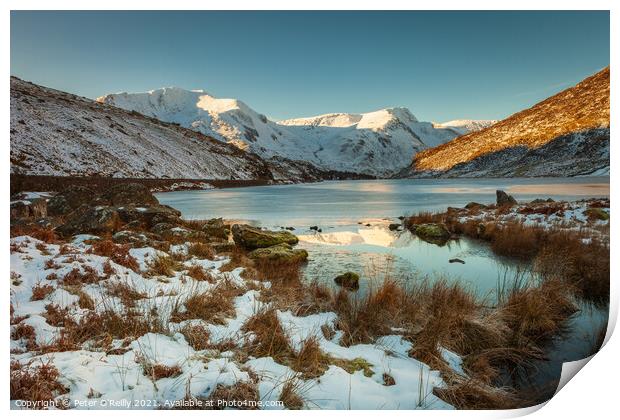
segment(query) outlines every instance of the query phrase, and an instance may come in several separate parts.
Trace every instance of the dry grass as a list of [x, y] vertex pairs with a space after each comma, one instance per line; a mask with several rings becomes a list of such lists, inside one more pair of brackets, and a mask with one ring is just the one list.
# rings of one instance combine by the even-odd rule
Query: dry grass
[[259, 409], [258, 405], [260, 400], [258, 389], [255, 383], [240, 381], [231, 386], [226, 386], [219, 384], [213, 392], [205, 401], [204, 407], [208, 409], [220, 410], [228, 408], [247, 410]]
[[55, 243], [59, 240], [54, 229], [50, 228], [43, 227], [36, 225], [20, 225], [18, 226], [11, 226], [10, 231], [10, 236], [11, 238], [19, 236], [30, 236], [44, 242], [49, 243]]
[[291, 378], [283, 384], [279, 399], [284, 405], [284, 406], [290, 410], [298, 410], [303, 409], [305, 404], [303, 399], [300, 395], [300, 391], [301, 383], [294, 378]]
[[301, 343], [301, 347], [299, 351], [295, 353], [290, 363], [290, 367], [301, 374], [304, 379], [317, 378], [323, 375], [327, 370], [329, 366], [329, 358], [324, 354], [320, 348], [318, 339], [314, 336], [309, 336]]
[[131, 247], [130, 243], [122, 245], [116, 244], [110, 240], [103, 240], [94, 243], [88, 252], [109, 258], [116, 263], [137, 272], [139, 268], [138, 264], [135, 258], [128, 253]]
[[40, 283], [36, 283], [32, 288], [32, 289], [31, 301], [39, 301], [44, 299], [56, 289], [53, 286], [49, 285], [44, 285]]
[[609, 245], [593, 239], [590, 243], [584, 243], [581, 236], [577, 234], [569, 234], [562, 232], [557, 232], [550, 235], [534, 261], [534, 268], [546, 278], [560, 278], [576, 289], [579, 296], [599, 304], [605, 304], [609, 301], [610, 285], [610, 250]]
[[158, 254], [148, 263], [149, 271], [149, 275], [156, 275], [170, 277], [174, 275], [174, 271], [183, 270], [182, 265], [172, 257], [166, 254]]
[[21, 400], [34, 402], [49, 403], [55, 400], [56, 397], [70, 391], [58, 381], [59, 377], [59, 371], [49, 362], [45, 363], [35, 367], [28, 365], [23, 365], [16, 361], [12, 361], [10, 367], [10, 400]]
[[42, 348], [42, 352], [72, 351], [80, 349], [84, 342], [91, 340], [96, 345], [109, 346], [112, 339], [136, 338], [150, 332], [157, 333], [167, 333], [168, 331], [157, 316], [151, 316], [147, 313], [140, 313], [132, 309], [122, 312], [104, 307], [101, 312], [90, 311], [77, 322], [70, 322], [62, 329], [58, 338], [53, 343]]
[[165, 378], [170, 378], [179, 376], [182, 372], [182, 369], [178, 365], [168, 366], [161, 364], [155, 363], [151, 363], [142, 357], [137, 357], [136, 361], [142, 365], [144, 375], [150, 378], [155, 381]]
[[242, 247], [235, 246], [232, 251], [226, 254], [230, 260], [225, 264], [220, 267], [220, 272], [226, 272], [231, 271], [236, 268], [241, 267], [245, 268], [250, 273], [244, 273], [251, 277], [255, 274], [253, 270], [254, 264], [252, 260], [247, 257], [247, 253]]
[[87, 293], [82, 290], [81, 286], [64, 286], [64, 289], [70, 293], [78, 296], [78, 306], [83, 309], [93, 310], [95, 309], [95, 305], [93, 300]]
[[48, 259], [50, 260], [46, 260], [44, 267], [46, 269], [59, 269], [62, 267], [53, 259]]
[[196, 264], [189, 267], [187, 271], [189, 276], [198, 281], [207, 281], [214, 284], [215, 280], [202, 266]]
[[256, 357], [273, 357], [275, 361], [285, 365], [294, 353], [284, 329], [279, 322], [277, 315], [276, 310], [272, 308], [263, 308], [247, 320], [242, 327], [242, 331], [247, 332], [253, 332], [253, 340], [247, 344], [248, 353]]
[[83, 272], [78, 268], [74, 268], [64, 276], [62, 280], [62, 284], [66, 286], [80, 286], [84, 284], [91, 284], [98, 283], [101, 279], [98, 275], [97, 271], [93, 268], [86, 265], [82, 265]]
[[214, 288], [208, 291], [199, 293], [194, 293], [182, 303], [185, 307], [185, 311], [180, 311], [179, 307], [181, 302], [176, 302], [171, 317], [171, 322], [180, 322], [186, 320], [197, 319], [201, 319], [207, 322], [221, 325], [225, 324], [227, 318], [235, 317], [234, 298], [242, 294], [243, 290], [238, 288], [230, 282], [226, 281], [222, 281]]
[[186, 325], [180, 331], [184, 336], [189, 345], [194, 348], [195, 351], [205, 350], [211, 347], [209, 342], [210, 334], [208, 329], [200, 325]]
[[11, 340], [24, 340], [26, 348], [29, 352], [37, 348], [36, 340], [36, 335], [35, 331], [33, 327], [29, 325], [21, 323], [21, 319], [20, 322], [12, 328], [11, 335]]
[[131, 307], [135, 306], [135, 301], [137, 300], [144, 299], [148, 296], [145, 293], [137, 291], [133, 286], [126, 282], [111, 282], [106, 284], [107, 293], [111, 296], [119, 298], [122, 304], [126, 307]]
[[43, 315], [49, 325], [58, 327], [62, 327], [69, 326], [75, 323], [72, 317], [71, 317], [67, 308], [62, 308], [55, 304], [49, 304], [45, 306], [46, 311]]
[[199, 243], [192, 243], [188, 248], [188, 254], [195, 256], [201, 259], [206, 259], [213, 260], [215, 257], [215, 251], [209, 244]]
[[441, 399], [447, 402], [458, 409], [503, 409], [501, 410], [520, 408], [530, 405], [525, 401], [517, 396], [513, 390], [487, 386], [475, 380], [470, 379], [468, 380], [458, 380], [442, 388], [434, 388], [433, 393]]

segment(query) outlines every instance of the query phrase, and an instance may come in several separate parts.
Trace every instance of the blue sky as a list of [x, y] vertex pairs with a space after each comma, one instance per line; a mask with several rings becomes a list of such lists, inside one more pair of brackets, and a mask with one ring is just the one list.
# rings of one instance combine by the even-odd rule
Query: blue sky
[[23, 12], [11, 12], [11, 74], [30, 81], [92, 98], [108, 93], [145, 91], [165, 86], [177, 86], [189, 89], [203, 88], [215, 96], [241, 99], [256, 110], [275, 119], [315, 115], [332, 112], [364, 112], [392, 106], [406, 106], [422, 121], [443, 121], [459, 118], [500, 119], [529, 106], [577, 82], [609, 64], [609, 12], [205, 12]]

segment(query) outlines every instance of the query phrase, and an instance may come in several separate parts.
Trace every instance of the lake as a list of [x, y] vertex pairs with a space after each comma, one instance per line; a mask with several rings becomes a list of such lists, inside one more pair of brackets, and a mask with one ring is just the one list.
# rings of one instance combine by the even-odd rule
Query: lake
[[[448, 206], [461, 207], [469, 202], [494, 203], [496, 189], [502, 189], [521, 201], [549, 197], [560, 200], [576, 200], [584, 198], [609, 196], [609, 177], [584, 178], [443, 179], [421, 179], [334, 181], [317, 183], [174, 192], [157, 194], [159, 201], [181, 211], [186, 219], [199, 219], [222, 217], [272, 229], [291, 227], [300, 240], [300, 246], [310, 251], [310, 260], [305, 270], [306, 277], [329, 283], [338, 274], [344, 271], [356, 271], [362, 275], [362, 293], [371, 280], [381, 276], [388, 270], [402, 277], [446, 277], [466, 284], [477, 290], [480, 296], [492, 294], [498, 281], [526, 268], [516, 261], [495, 256], [486, 245], [470, 239], [449, 242], [446, 246], [440, 247], [422, 241], [408, 232], [393, 232], [388, 229], [388, 224], [400, 222], [397, 217], [425, 210], [445, 210]], [[466, 264], [448, 263], [451, 258], [461, 258]], [[310, 226], [317, 226], [322, 232], [311, 231]]]
[[[292, 228], [300, 240], [299, 246], [308, 250], [310, 257], [304, 272], [305, 277], [334, 287], [333, 278], [344, 271], [354, 271], [362, 274], [360, 293], [389, 274], [405, 281], [445, 278], [468, 286], [489, 302], [494, 302], [497, 283], [528, 271], [529, 267], [518, 261], [494, 255], [486, 244], [466, 238], [450, 242], [442, 247], [422, 241], [407, 231], [390, 231], [389, 223], [400, 223], [398, 217], [426, 210], [445, 210], [448, 206], [461, 207], [469, 202], [494, 203], [496, 189], [502, 189], [521, 201], [550, 197], [557, 200], [575, 200], [594, 197], [609, 197], [609, 177], [582, 178], [444, 179], [414, 179], [322, 182], [311, 184], [281, 185], [195, 191], [182, 191], [156, 194], [159, 201], [180, 210], [186, 219], [203, 219], [221, 217], [271, 229]], [[577, 360], [590, 355], [599, 328], [607, 322], [608, 311], [580, 301], [581, 311], [571, 318], [567, 333], [557, 338], [547, 349], [548, 361], [537, 362], [533, 376], [506, 385], [524, 386], [543, 389], [558, 382], [564, 361]], [[452, 258], [460, 258], [465, 264], [448, 262]], [[309, 228], [316, 225], [320, 232]]]

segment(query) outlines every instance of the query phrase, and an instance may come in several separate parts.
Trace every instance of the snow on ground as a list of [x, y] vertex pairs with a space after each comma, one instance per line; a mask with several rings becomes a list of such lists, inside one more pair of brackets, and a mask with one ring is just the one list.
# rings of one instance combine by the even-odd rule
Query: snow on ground
[[[316, 335], [323, 351], [331, 357], [349, 360], [360, 358], [371, 364], [372, 375], [368, 376], [359, 370], [351, 374], [334, 364], [319, 378], [305, 380], [288, 367], [277, 363], [271, 358], [249, 358], [242, 363], [233, 351], [197, 350], [188, 344], [180, 329], [187, 325], [202, 325], [210, 331], [210, 342], [216, 343], [229, 340], [241, 345], [249, 336], [241, 328], [244, 322], [268, 303], [259, 302], [260, 292], [251, 287], [234, 299], [234, 315], [221, 325], [213, 325], [197, 319], [174, 323], [169, 320], [176, 302], [184, 302], [185, 297], [213, 289], [225, 281], [238, 286], [253, 286], [257, 282], [241, 278], [241, 267], [225, 274], [218, 269], [229, 260], [217, 257], [213, 260], [191, 258], [183, 265], [199, 264], [215, 278], [215, 283], [194, 280], [183, 270], [174, 272], [173, 276], [149, 276], [144, 273], [149, 260], [162, 252], [149, 247], [131, 250], [141, 269], [137, 272], [110, 261], [115, 273], [106, 278], [105, 268], [108, 258], [89, 253], [90, 246], [86, 242], [94, 237], [81, 235], [68, 245], [47, 244], [28, 236], [11, 238], [11, 302], [14, 318], [26, 317], [22, 322], [33, 327], [38, 345], [52, 344], [59, 335], [62, 328], [49, 325], [45, 319], [47, 305], [52, 304], [68, 309], [71, 316], [78, 321], [86, 312], [78, 306], [78, 296], [58, 281], [71, 270], [91, 267], [101, 279], [97, 282], [83, 286], [81, 290], [96, 302], [95, 311], [111, 309], [122, 311], [125, 303], [106, 292], [109, 285], [117, 283], [129, 284], [143, 296], [134, 302], [137, 311], [157, 311], [158, 316], [168, 324], [171, 333], [149, 333], [128, 342], [113, 339], [112, 346], [125, 352], [106, 352], [87, 343], [80, 350], [40, 354], [27, 350], [25, 339], [11, 340], [11, 360], [34, 367], [49, 362], [59, 370], [59, 381], [70, 390], [61, 397], [70, 399], [72, 408], [149, 408], [168, 407], [190, 395], [195, 398], [208, 398], [218, 385], [229, 386], [256, 379], [260, 398], [264, 408], [283, 408], [277, 404], [284, 383], [294, 380], [307, 408], [358, 409], [448, 409], [452, 407], [432, 394], [433, 387], [443, 385], [439, 372], [406, 355], [412, 344], [398, 335], [384, 336], [375, 343], [342, 347], [337, 342], [342, 333], [338, 330], [331, 340], [320, 334], [322, 324], [335, 328], [336, 314], [322, 313], [299, 317], [289, 312], [276, 312], [293, 349], [299, 349], [303, 340]], [[145, 364], [179, 368], [178, 375], [155, 380], [145, 374]], [[41, 300], [31, 301], [32, 289], [35, 285], [51, 285], [55, 290]], [[456, 370], [460, 369], [461, 361], [457, 355], [443, 350], [444, 358]], [[394, 378], [396, 385], [384, 386], [384, 372]], [[180, 252], [185, 245], [177, 245], [172, 251]], [[126, 405], [139, 400], [139, 405]]]

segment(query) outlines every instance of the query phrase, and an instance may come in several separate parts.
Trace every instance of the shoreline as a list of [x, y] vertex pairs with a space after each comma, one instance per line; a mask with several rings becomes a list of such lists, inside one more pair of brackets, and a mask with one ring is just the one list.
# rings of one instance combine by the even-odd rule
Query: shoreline
[[259, 179], [243, 180], [209, 179], [163, 178], [118, 178], [98, 176], [67, 176], [14, 174], [10, 173], [10, 194], [28, 191], [38, 191], [57, 192], [70, 186], [85, 186], [101, 188], [108, 188], [113, 185], [135, 183], [139, 183], [148, 187], [151, 191], [156, 193], [165, 192], [212, 189], [213, 188], [219, 189], [238, 188], [261, 186], [280, 185], [310, 184], [334, 181], [373, 181], [420, 180], [424, 181], [435, 180], [446, 182], [450, 180], [454, 181], [499, 180], [505, 179], [510, 180], [530, 180], [564, 178], [582, 180], [591, 178], [610, 179], [609, 175], [593, 175], [566, 177], [512, 177], [504, 178], [492, 177], [470, 178], [465, 177], [443, 178], [371, 178], [361, 174], [357, 177], [331, 178], [313, 180], [309, 179], [301, 182], [296, 182], [288, 180]]

